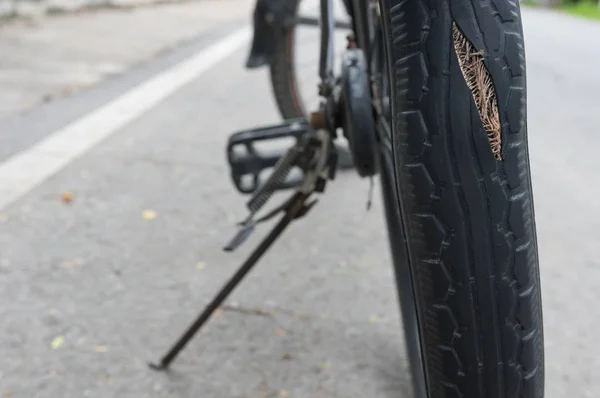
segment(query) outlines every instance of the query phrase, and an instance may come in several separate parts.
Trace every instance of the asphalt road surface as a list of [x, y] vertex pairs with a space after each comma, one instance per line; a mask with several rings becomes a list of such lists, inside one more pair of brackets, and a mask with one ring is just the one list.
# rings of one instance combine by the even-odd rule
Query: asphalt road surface
[[[227, 255], [220, 249], [235, 231], [234, 223], [244, 217], [244, 200], [230, 185], [223, 148], [229, 132], [279, 120], [270, 94], [266, 71], [249, 72], [243, 69], [247, 48], [246, 33], [238, 29], [249, 21], [246, 11], [219, 18], [192, 39], [145, 63], [77, 94], [20, 112], [7, 106], [0, 122], [0, 340], [0, 397], [29, 398], [131, 397], [316, 398], [409, 397], [409, 381], [378, 189], [372, 210], [366, 211], [369, 183], [350, 173], [341, 173], [311, 215], [289, 230], [173, 365], [172, 373], [160, 374], [148, 370], [147, 361], [158, 359], [267, 230], [266, 225], [237, 252]], [[600, 223], [598, 177], [600, 166], [599, 104], [600, 24], [528, 8], [524, 13], [528, 67], [529, 131], [545, 312], [547, 398], [600, 397], [600, 348], [597, 338], [600, 325]], [[51, 147], [62, 137], [68, 145]], [[17, 172], [10, 165], [30, 165]]]

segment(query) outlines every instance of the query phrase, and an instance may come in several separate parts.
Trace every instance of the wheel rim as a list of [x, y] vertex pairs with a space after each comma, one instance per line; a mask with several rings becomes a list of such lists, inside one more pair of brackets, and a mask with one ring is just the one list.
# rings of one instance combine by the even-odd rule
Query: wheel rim
[[[319, 26], [296, 23], [288, 29], [287, 34], [288, 63], [291, 69], [291, 79], [288, 83], [299, 115], [307, 115], [310, 111], [318, 109], [320, 98], [318, 94], [318, 84], [320, 80], [318, 75], [319, 45]], [[334, 31], [334, 73], [339, 77], [341, 65], [338, 61], [346, 47], [347, 42], [346, 35], [351, 32], [337, 27]], [[314, 0], [299, 0], [295, 14], [299, 18], [319, 18], [319, 2]], [[336, 21], [350, 22], [343, 5], [342, 1], [334, 1]]]

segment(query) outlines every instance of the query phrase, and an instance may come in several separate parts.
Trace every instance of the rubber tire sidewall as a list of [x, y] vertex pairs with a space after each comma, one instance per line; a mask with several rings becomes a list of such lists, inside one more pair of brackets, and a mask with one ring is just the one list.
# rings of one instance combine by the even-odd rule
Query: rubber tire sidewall
[[[447, 0], [433, 1], [380, 0], [391, 73], [393, 129], [392, 140], [399, 205], [406, 240], [407, 256], [414, 284], [428, 398], [448, 397], [541, 398], [544, 393], [543, 334], [538, 259], [527, 140], [524, 50], [518, 3], [506, 0]], [[476, 107], [459, 68], [451, 36], [452, 21], [456, 23], [476, 48], [484, 51], [486, 64], [495, 85], [502, 126], [502, 161], [494, 159]], [[438, 209], [449, 203], [460, 203], [446, 208], [446, 220]], [[470, 168], [475, 168], [480, 177], [470, 177]], [[444, 260], [451, 249], [454, 263]], [[439, 179], [439, 175], [452, 175], [448, 180]], [[456, 262], [463, 255], [468, 261]]]

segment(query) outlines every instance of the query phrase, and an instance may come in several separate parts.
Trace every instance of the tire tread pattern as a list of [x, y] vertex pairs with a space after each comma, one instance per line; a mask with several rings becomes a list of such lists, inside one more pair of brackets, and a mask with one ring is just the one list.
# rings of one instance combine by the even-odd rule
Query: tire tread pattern
[[[544, 387], [542, 316], [535, 227], [526, 134], [525, 63], [520, 13], [517, 0], [383, 0], [391, 41], [389, 47], [394, 68], [394, 148], [397, 179], [415, 289], [429, 397], [443, 398], [542, 398]], [[495, 160], [471, 94], [461, 73], [452, 43], [451, 26], [454, 21], [477, 49], [484, 51], [484, 59], [495, 85], [502, 126], [502, 161]]]

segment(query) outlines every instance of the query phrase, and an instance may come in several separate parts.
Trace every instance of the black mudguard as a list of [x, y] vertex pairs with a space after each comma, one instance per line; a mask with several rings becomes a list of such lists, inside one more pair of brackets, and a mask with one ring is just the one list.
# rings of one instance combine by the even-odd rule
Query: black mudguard
[[284, 26], [285, 11], [284, 4], [285, 0], [257, 0], [253, 15], [254, 31], [252, 45], [250, 53], [245, 66], [250, 69], [256, 68], [270, 64], [275, 54], [276, 48], [276, 40], [281, 36], [281, 32]]

